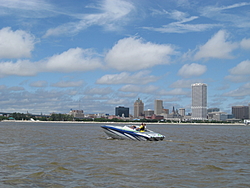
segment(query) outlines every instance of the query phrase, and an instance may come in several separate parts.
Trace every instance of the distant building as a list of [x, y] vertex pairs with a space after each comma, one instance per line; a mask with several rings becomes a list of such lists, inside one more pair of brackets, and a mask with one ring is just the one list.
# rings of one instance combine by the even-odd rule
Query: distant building
[[156, 120], [160, 120], [164, 119], [164, 116], [153, 114], [151, 118], [152, 119]]
[[144, 112], [145, 117], [152, 117], [153, 113], [154, 115], [154, 110], [149, 109], [145, 111]]
[[137, 118], [143, 115], [144, 111], [144, 104], [140, 98], [139, 98], [135, 101], [134, 106], [134, 117]]
[[182, 117], [179, 113], [177, 109], [175, 111], [175, 109], [173, 106], [172, 112], [169, 114], [168, 114], [166, 119], [171, 120], [177, 120], [182, 118]]
[[249, 119], [249, 106], [232, 106], [232, 113], [236, 119]]
[[71, 115], [75, 118], [84, 118], [84, 111], [82, 110], [71, 110], [69, 113], [69, 115]]
[[179, 114], [184, 117], [185, 115], [185, 108], [179, 108]]
[[161, 100], [155, 100], [154, 107], [154, 113], [157, 115], [159, 115], [163, 113], [163, 101]]
[[121, 106], [119, 106], [115, 108], [115, 115], [121, 117], [129, 117], [129, 108]]
[[203, 83], [195, 83], [197, 84], [192, 84], [192, 107], [191, 105], [192, 113], [192, 119], [201, 120], [207, 119], [207, 85]]
[[209, 108], [207, 111], [208, 113], [213, 112], [219, 112], [221, 110], [218, 108]]
[[165, 114], [169, 114], [169, 109], [163, 109], [163, 112], [161, 113]]

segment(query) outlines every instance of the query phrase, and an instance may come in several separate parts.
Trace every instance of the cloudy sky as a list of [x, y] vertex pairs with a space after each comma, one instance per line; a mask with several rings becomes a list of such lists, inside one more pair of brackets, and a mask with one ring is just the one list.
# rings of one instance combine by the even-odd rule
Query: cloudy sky
[[208, 108], [216, 107], [231, 114], [231, 106], [238, 105], [248, 105], [250, 101], [250, 0], [213, 0], [209, 1], [187, 0], [72, 0], [0, 0], [0, 112], [17, 112], [24, 113], [29, 112], [34, 114], [67, 113], [72, 109], [82, 109], [86, 114], [93, 113], [103, 113], [114, 114], [116, 106], [130, 107], [130, 113], [133, 114], [133, 104], [138, 97], [145, 103], [145, 109], [154, 109], [154, 99], [163, 99], [165, 108], [185, 108], [187, 112], [191, 112], [191, 84], [199, 82], [208, 84]]

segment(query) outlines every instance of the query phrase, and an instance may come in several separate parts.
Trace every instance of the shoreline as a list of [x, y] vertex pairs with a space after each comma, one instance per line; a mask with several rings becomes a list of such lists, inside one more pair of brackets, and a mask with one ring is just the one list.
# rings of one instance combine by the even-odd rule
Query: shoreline
[[[33, 123], [62, 123], [83, 124], [141, 124], [141, 122], [104, 122], [86, 121], [40, 121], [22, 120], [3, 120], [0, 122], [13, 122], [18, 123], [22, 122]], [[150, 123], [144, 122], [144, 123], [152, 125], [187, 125], [200, 125], [198, 126], [206, 125], [223, 126], [223, 125], [228, 126], [247, 126], [243, 123]]]

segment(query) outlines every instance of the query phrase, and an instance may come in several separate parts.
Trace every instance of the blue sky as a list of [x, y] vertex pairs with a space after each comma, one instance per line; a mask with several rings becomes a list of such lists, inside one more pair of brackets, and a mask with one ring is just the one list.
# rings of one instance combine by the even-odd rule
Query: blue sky
[[67, 113], [72, 109], [82, 109], [86, 114], [93, 113], [104, 113], [113, 114], [116, 106], [130, 107], [130, 113], [133, 114], [133, 104], [138, 97], [145, 103], [145, 109], [154, 109], [154, 99], [163, 99], [164, 108], [185, 108], [187, 112], [191, 112], [191, 84], [198, 82], [206, 83], [208, 87], [208, 108], [216, 107], [231, 114], [231, 106], [240, 105], [248, 105], [250, 101], [250, 0], [218, 0], [214, 1], [172, 0], [75, 0], [70, 1], [66, 0], [0, 0], [0, 111], [26, 113], [27, 111], [34, 114]]

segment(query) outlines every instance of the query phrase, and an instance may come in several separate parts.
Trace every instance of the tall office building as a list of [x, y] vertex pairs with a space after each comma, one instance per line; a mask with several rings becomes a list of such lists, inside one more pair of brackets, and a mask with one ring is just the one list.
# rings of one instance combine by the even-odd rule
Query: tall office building
[[192, 119], [201, 120], [207, 119], [207, 85], [203, 83], [194, 83], [196, 84], [192, 84], [192, 105], [191, 107], [192, 111], [192, 115], [191, 117]]
[[119, 106], [115, 108], [115, 115], [121, 117], [129, 117], [129, 108], [121, 106]]
[[154, 113], [157, 115], [159, 115], [163, 113], [163, 101], [161, 100], [155, 100], [154, 107]]
[[134, 117], [137, 118], [140, 116], [142, 116], [144, 112], [144, 104], [140, 98], [139, 98], [135, 101], [134, 106]]

